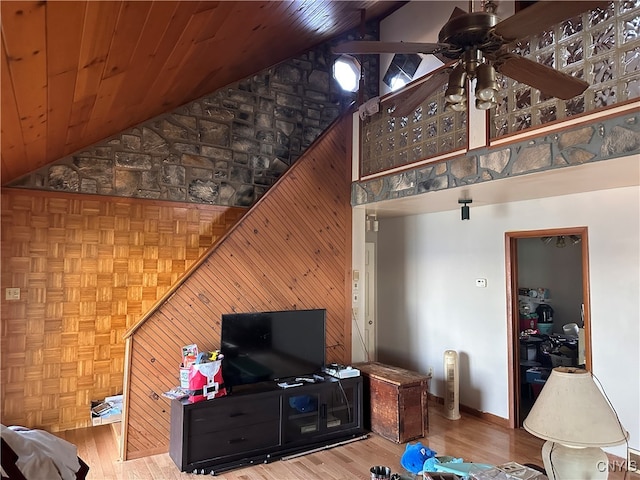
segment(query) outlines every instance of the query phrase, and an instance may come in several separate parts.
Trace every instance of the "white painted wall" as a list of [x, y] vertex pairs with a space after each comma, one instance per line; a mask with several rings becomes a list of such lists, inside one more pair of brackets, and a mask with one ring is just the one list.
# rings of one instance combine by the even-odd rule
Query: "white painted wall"
[[[570, 239], [566, 238], [566, 246], [562, 248], [556, 247], [556, 236], [551, 243], [545, 244], [538, 238], [526, 238], [517, 240], [518, 261], [518, 287], [534, 288], [543, 287], [549, 289], [551, 298], [549, 303], [553, 309], [553, 333], [563, 333], [563, 325], [570, 323], [576, 323], [581, 326], [582, 284], [582, 244], [572, 245]], [[533, 303], [533, 312], [538, 304]]]
[[[483, 206], [471, 205], [471, 220], [461, 222], [459, 210], [381, 220], [378, 235], [378, 352], [380, 360], [424, 372], [433, 366], [435, 375], [430, 389], [436, 395], [443, 396], [443, 352], [447, 349], [458, 350], [460, 362], [460, 403], [508, 419], [507, 312], [504, 232], [587, 225], [589, 233], [593, 373], [597, 376], [630, 436], [630, 447], [640, 448], [640, 287], [640, 187], [628, 187], [544, 199]], [[611, 453], [626, 458], [625, 447], [608, 448]], [[487, 288], [475, 287], [475, 278], [487, 278]]]

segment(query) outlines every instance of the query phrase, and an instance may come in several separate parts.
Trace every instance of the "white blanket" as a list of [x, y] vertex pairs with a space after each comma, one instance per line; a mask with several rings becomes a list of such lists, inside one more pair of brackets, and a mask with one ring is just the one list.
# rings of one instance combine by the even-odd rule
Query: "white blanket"
[[0, 435], [19, 457], [16, 464], [27, 480], [48, 480], [53, 479], [72, 480], [76, 479], [76, 473], [80, 468], [76, 447], [72, 444], [43, 430], [30, 430], [19, 427], [7, 427], [1, 424]]

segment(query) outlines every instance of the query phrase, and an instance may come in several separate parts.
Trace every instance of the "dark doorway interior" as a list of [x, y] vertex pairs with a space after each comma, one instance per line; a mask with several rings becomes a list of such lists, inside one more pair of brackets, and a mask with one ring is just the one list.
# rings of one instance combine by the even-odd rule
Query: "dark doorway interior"
[[507, 233], [507, 264], [511, 299], [509, 315], [509, 326], [511, 346], [510, 366], [512, 401], [510, 408], [510, 422], [514, 428], [521, 426], [541, 390], [552, 369], [557, 366], [581, 366], [590, 369], [589, 306], [587, 228], [579, 228]]

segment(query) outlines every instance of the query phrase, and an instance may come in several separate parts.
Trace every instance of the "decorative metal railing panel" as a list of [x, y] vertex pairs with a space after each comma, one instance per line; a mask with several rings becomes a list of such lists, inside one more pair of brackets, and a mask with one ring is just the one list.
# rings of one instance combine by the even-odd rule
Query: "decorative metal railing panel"
[[467, 119], [466, 112], [457, 112], [444, 108], [446, 103], [444, 97], [445, 85], [430, 97], [424, 100], [409, 117], [393, 117], [394, 106], [383, 103], [379, 113], [365, 119], [361, 125], [361, 177], [413, 163], [420, 160], [464, 148], [467, 143]]
[[606, 10], [595, 9], [557, 25], [550, 30], [518, 43], [512, 52], [587, 81], [591, 85], [582, 95], [566, 100], [546, 96], [538, 90], [529, 86], [499, 75], [498, 106], [491, 111], [491, 138], [497, 138], [606, 107], [640, 97], [640, 0], [615, 0]]

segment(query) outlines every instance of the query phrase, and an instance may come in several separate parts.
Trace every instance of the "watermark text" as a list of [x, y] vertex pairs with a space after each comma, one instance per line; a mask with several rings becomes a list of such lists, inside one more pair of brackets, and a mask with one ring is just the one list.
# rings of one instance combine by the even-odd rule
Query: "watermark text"
[[607, 462], [602, 461], [598, 462], [597, 467], [598, 471], [603, 472], [607, 471], [610, 472], [615, 472], [634, 471], [638, 469], [637, 461], [631, 460], [629, 463], [625, 460], [610, 460]]

